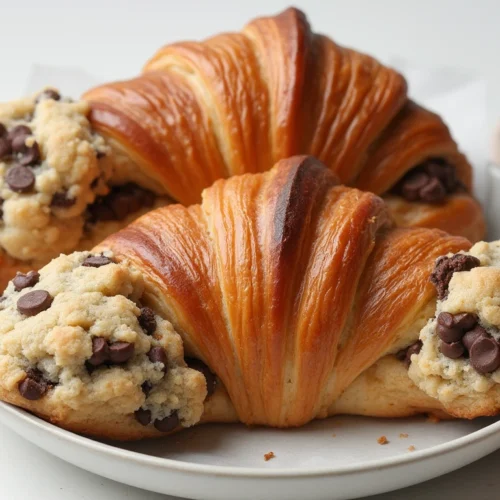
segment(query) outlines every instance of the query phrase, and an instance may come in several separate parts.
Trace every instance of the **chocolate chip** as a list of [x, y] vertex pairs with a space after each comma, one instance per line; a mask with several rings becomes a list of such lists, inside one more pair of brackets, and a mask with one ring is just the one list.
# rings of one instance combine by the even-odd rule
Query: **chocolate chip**
[[466, 349], [470, 352], [473, 345], [477, 340], [484, 338], [489, 338], [487, 331], [481, 326], [477, 325], [476, 327], [466, 333], [463, 338], [462, 341]]
[[15, 291], [20, 291], [25, 288], [35, 286], [38, 282], [40, 276], [38, 272], [34, 271], [29, 271], [26, 275], [18, 271], [12, 281], [14, 285]]
[[12, 147], [10, 141], [6, 138], [0, 138], [0, 160], [8, 156], [12, 153]]
[[36, 103], [37, 103], [43, 100], [49, 99], [53, 100], [58, 101], [61, 99], [61, 95], [56, 90], [52, 89], [46, 89], [40, 93], [37, 97], [36, 99]]
[[3, 207], [4, 201], [1, 197], [0, 199], [0, 219], [2, 219], [4, 214], [3, 211]]
[[436, 262], [435, 268], [429, 279], [435, 286], [437, 291], [438, 299], [442, 300], [446, 297], [448, 290], [448, 286], [454, 272], [458, 272], [469, 271], [474, 268], [480, 266], [480, 260], [470, 255], [462, 254], [456, 254], [450, 257], [440, 257]]
[[48, 384], [40, 373], [34, 370], [27, 371], [27, 376], [24, 380], [19, 383], [18, 388], [20, 395], [26, 399], [34, 401], [40, 399], [46, 392], [48, 388]]
[[12, 191], [21, 193], [25, 193], [31, 191], [34, 186], [35, 182], [35, 177], [32, 171], [24, 166], [18, 165], [9, 169], [5, 178], [6, 181]]
[[163, 363], [165, 373], [167, 370], [167, 356], [164, 349], [162, 347], [156, 346], [151, 348], [147, 355], [149, 359], [152, 363]]
[[447, 195], [456, 192], [460, 185], [456, 177], [456, 170], [454, 166], [447, 163], [444, 158], [429, 158], [406, 173], [400, 181], [396, 184], [392, 190], [395, 193], [400, 195], [408, 201], [422, 201], [428, 203], [438, 203], [444, 200]]
[[456, 327], [461, 329], [464, 331], [468, 331], [475, 327], [478, 321], [477, 315], [470, 313], [462, 313], [454, 315], [453, 321]]
[[154, 426], [158, 431], [163, 432], [169, 432], [175, 429], [179, 424], [179, 419], [176, 411], [169, 416], [165, 418], [156, 420], [155, 419]]
[[497, 341], [492, 338], [480, 338], [474, 342], [470, 350], [470, 360], [472, 365], [476, 371], [482, 374], [491, 373], [500, 367], [500, 347], [497, 342]]
[[447, 357], [451, 359], [457, 359], [461, 357], [465, 352], [464, 346], [461, 341], [453, 342], [449, 343], [441, 341], [439, 345], [439, 349], [442, 354]]
[[141, 388], [143, 392], [147, 397], [151, 391], [153, 387], [152, 383], [148, 381], [145, 381], [141, 386]]
[[134, 354], [135, 346], [133, 343], [125, 342], [115, 342], [109, 346], [109, 357], [111, 362], [115, 364], [119, 364], [127, 362]]
[[7, 137], [8, 131], [7, 133], [7, 129], [4, 124], [0, 122], [0, 138], [4, 138]]
[[39, 162], [41, 156], [39, 147], [36, 141], [29, 145], [25, 144], [26, 138], [25, 136], [18, 136], [13, 139], [12, 144], [12, 148], [14, 152], [18, 155], [17, 158], [18, 163], [25, 166], [34, 165]]
[[51, 207], [66, 208], [70, 207], [74, 205], [76, 201], [76, 198], [70, 198], [67, 191], [62, 191], [64, 192], [56, 192], [53, 196], [50, 205]]
[[11, 143], [17, 136], [22, 136], [26, 137], [32, 135], [32, 131], [28, 126], [24, 125], [18, 125], [9, 131], [7, 137]]
[[430, 179], [428, 175], [424, 172], [420, 171], [415, 171], [410, 174], [406, 179], [404, 183], [401, 188], [401, 193], [407, 201], [416, 201], [420, 199], [420, 190], [425, 187], [428, 183]]
[[474, 327], [477, 322], [477, 318], [474, 314], [464, 313], [453, 315], [447, 312], [441, 312], [437, 319], [437, 334], [443, 342], [451, 343], [460, 341], [466, 332]]
[[123, 220], [129, 215], [137, 211], [144, 206], [151, 206], [154, 202], [154, 194], [134, 184], [130, 183], [120, 186], [114, 186], [107, 195], [98, 197], [94, 203], [88, 207], [89, 218], [91, 222], [113, 220]]
[[432, 177], [429, 181], [420, 191], [420, 196], [422, 201], [429, 203], [436, 203], [441, 201], [445, 199], [447, 193], [445, 188], [441, 182], [437, 177]]
[[99, 159], [100, 159], [106, 156], [106, 153], [102, 151], [96, 150], [96, 158]]
[[92, 255], [88, 257], [83, 261], [82, 266], [87, 267], [91, 267], [98, 268], [109, 264], [113, 262], [111, 259], [103, 255]]
[[140, 409], [136, 411], [134, 415], [136, 419], [141, 425], [146, 426], [150, 424], [152, 416], [151, 415], [151, 411], [144, 409], [140, 408]]
[[142, 307], [140, 311], [140, 315], [138, 319], [140, 325], [143, 330], [149, 335], [153, 335], [155, 331], [157, 326], [154, 311], [148, 307]]
[[110, 350], [107, 342], [105, 338], [99, 337], [93, 337], [92, 340], [92, 356], [86, 361], [91, 365], [95, 367], [103, 364], [110, 360]]
[[20, 313], [29, 316], [33, 316], [49, 308], [52, 303], [53, 299], [51, 295], [47, 291], [43, 290], [34, 290], [25, 294], [18, 299], [17, 304], [17, 308]]
[[200, 360], [193, 358], [186, 358], [186, 362], [189, 368], [193, 369], [202, 373], [206, 379], [207, 391], [207, 398], [211, 396], [215, 392], [216, 382], [216, 378], [215, 374], [211, 371], [207, 365]]
[[406, 348], [397, 352], [396, 356], [399, 360], [404, 362], [407, 367], [409, 367], [411, 363], [411, 355], [419, 353], [422, 347], [422, 341], [418, 339], [418, 341]]

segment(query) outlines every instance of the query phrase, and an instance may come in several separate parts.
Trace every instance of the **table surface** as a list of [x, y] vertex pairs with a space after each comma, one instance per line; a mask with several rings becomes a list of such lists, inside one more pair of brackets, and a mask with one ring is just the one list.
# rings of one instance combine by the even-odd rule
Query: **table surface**
[[[256, 15], [274, 13], [287, 6], [290, 0], [254, 0], [242, 3], [226, 0], [197, 1], [143, 0], [88, 0], [76, 3], [65, 0], [26, 0], [19, 2], [0, 1], [0, 11], [3, 20], [0, 35], [2, 78], [0, 85], [0, 100], [7, 100], [21, 95], [32, 64], [81, 67], [103, 79], [127, 78], [136, 74], [144, 62], [159, 46], [175, 40], [202, 38], [223, 30], [237, 30], [248, 20]], [[498, 56], [500, 45], [500, 31], [497, 25], [500, 18], [500, 2], [496, 0], [452, 0], [408, 2], [397, 0], [379, 0], [375, 3], [364, 0], [296, 0], [294, 4], [305, 9], [315, 30], [331, 35], [343, 44], [367, 51], [385, 61], [397, 55], [421, 66], [450, 66], [483, 76], [489, 84], [488, 119], [491, 127], [500, 115], [500, 66]], [[108, 500], [167, 500], [167, 497], [124, 486], [80, 470], [53, 457], [25, 441], [0, 424], [0, 498], [11, 500], [92, 500], [104, 498]], [[500, 487], [500, 451], [458, 471], [417, 486], [369, 498], [392, 500], [412, 498], [432, 500], [453, 495], [454, 500], [469, 499], [475, 497], [485, 500], [497, 498]]]

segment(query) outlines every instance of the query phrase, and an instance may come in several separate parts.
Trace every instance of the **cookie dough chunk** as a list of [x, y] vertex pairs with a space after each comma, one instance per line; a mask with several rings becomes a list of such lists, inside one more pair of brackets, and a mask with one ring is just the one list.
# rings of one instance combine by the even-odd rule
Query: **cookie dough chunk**
[[126, 262], [115, 263], [111, 253], [94, 255], [87, 252], [76, 252], [70, 255], [62, 255], [37, 272], [18, 274], [9, 284], [3, 295], [0, 307], [0, 398], [27, 409], [61, 426], [75, 431], [107, 438], [130, 439], [162, 435], [178, 428], [192, 426], [200, 420], [207, 395], [207, 378], [199, 367], [189, 368], [185, 360], [182, 342], [170, 323], [145, 304], [145, 284], [142, 274]]
[[87, 117], [90, 110], [85, 101], [74, 102], [62, 97], [55, 89], [47, 89], [40, 93], [21, 100], [0, 104], [0, 247], [12, 258], [31, 263], [34, 268], [40, 267], [61, 253], [90, 248], [107, 236], [154, 207], [166, 204], [149, 190], [138, 186], [120, 170], [137, 171], [130, 159], [125, 166], [123, 156], [93, 130]]
[[414, 351], [406, 361], [410, 363], [409, 374], [418, 387], [431, 396], [440, 400], [448, 412], [459, 417], [472, 418], [481, 415], [495, 415], [500, 409], [500, 241], [490, 243], [480, 242], [473, 246], [470, 251], [439, 258], [431, 278], [439, 297], [435, 317], [430, 320], [420, 333], [419, 349]]

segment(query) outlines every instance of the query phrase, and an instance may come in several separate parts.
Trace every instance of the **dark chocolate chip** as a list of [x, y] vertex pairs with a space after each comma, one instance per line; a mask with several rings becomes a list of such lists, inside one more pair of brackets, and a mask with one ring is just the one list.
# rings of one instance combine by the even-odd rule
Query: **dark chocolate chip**
[[7, 136], [10, 141], [12, 142], [17, 136], [21, 136], [26, 137], [32, 135], [32, 131], [28, 126], [24, 125], [18, 125], [9, 131]]
[[35, 286], [38, 282], [40, 276], [38, 272], [32, 270], [25, 274], [18, 271], [12, 281], [14, 285], [15, 291], [20, 291], [25, 288]]
[[470, 350], [470, 362], [477, 372], [484, 374], [493, 372], [500, 367], [500, 347], [495, 339], [491, 338], [480, 338], [474, 342]]
[[0, 138], [4, 138], [7, 137], [8, 131], [7, 133], [7, 129], [4, 124], [0, 122]]
[[470, 352], [473, 345], [476, 341], [482, 338], [488, 338], [489, 336], [486, 330], [482, 326], [477, 325], [476, 327], [466, 333], [463, 338], [462, 341], [466, 349]]
[[463, 336], [465, 332], [461, 329], [456, 327], [454, 321], [453, 315], [447, 312], [443, 312], [438, 315], [437, 321], [437, 333], [439, 337], [443, 342], [447, 343], [451, 343], [460, 341]]
[[103, 255], [93, 255], [88, 257], [83, 261], [82, 266], [87, 267], [93, 267], [98, 268], [109, 264], [113, 262], [112, 261], [111, 259]]
[[19, 164], [26, 166], [32, 166], [39, 162], [41, 156], [39, 147], [37, 142], [35, 141], [30, 145], [26, 145], [22, 137], [18, 136], [12, 142], [12, 148], [15, 153], [17, 153], [17, 160]]
[[453, 320], [456, 327], [464, 331], [468, 331], [475, 327], [477, 323], [478, 319], [476, 315], [471, 313], [462, 313], [454, 315]]
[[96, 150], [96, 158], [99, 159], [100, 159], [106, 156], [106, 153], [102, 151]]
[[151, 411], [144, 409], [140, 408], [140, 409], [136, 411], [134, 415], [136, 419], [141, 425], [146, 426], [150, 424], [152, 416], [151, 415]]
[[420, 189], [420, 196], [422, 201], [429, 203], [436, 203], [441, 201], [445, 199], [447, 193], [445, 188], [441, 182], [437, 177], [432, 177], [429, 181], [424, 187]]
[[1, 197], [0, 200], [0, 219], [4, 218], [3, 217], [3, 205], [4, 201]]
[[416, 201], [421, 198], [420, 194], [420, 190], [428, 184], [430, 179], [428, 174], [422, 171], [415, 171], [410, 174], [405, 180], [401, 188], [401, 193], [404, 198], [408, 201]]
[[52, 303], [53, 299], [51, 295], [47, 291], [43, 290], [34, 290], [27, 293], [20, 297], [17, 301], [17, 308], [20, 313], [29, 316], [33, 316], [49, 308]]
[[25, 193], [31, 191], [35, 184], [35, 177], [32, 171], [24, 166], [18, 165], [9, 169], [5, 178], [6, 181], [12, 191], [21, 193]]
[[418, 341], [406, 348], [397, 352], [396, 356], [399, 360], [404, 362], [407, 367], [409, 367], [411, 363], [411, 355], [419, 353], [422, 347], [422, 341], [418, 339]]
[[149, 359], [152, 363], [163, 363], [164, 365], [164, 370], [166, 373], [167, 369], [167, 356], [164, 349], [162, 347], [156, 346], [151, 348], [147, 355]]
[[48, 88], [50, 89], [46, 89], [39, 94], [36, 99], [36, 103], [37, 103], [43, 100], [49, 99], [53, 100], [58, 101], [61, 99], [61, 95], [56, 90], [52, 89]]
[[169, 432], [175, 429], [179, 424], [179, 419], [176, 411], [169, 416], [165, 418], [156, 420], [155, 419], [154, 426], [158, 431], [163, 432]]
[[93, 337], [92, 340], [92, 356], [86, 361], [91, 365], [95, 367], [103, 364], [110, 360], [110, 350], [107, 342], [105, 338], [99, 337]]
[[143, 392], [147, 397], [151, 391], [153, 387], [153, 385], [151, 382], [147, 381], [145, 381], [141, 386], [141, 388]]
[[18, 384], [19, 394], [26, 399], [34, 401], [40, 399], [46, 392], [48, 388], [48, 384], [39, 373], [33, 370], [31, 370], [27, 373], [27, 377], [22, 381]]
[[447, 357], [451, 359], [457, 359], [461, 357], [465, 352], [464, 344], [460, 341], [454, 342], [449, 343], [441, 341], [439, 345], [439, 349], [442, 354]]
[[64, 191], [62, 192], [56, 192], [53, 196], [51, 202], [51, 207], [66, 208], [70, 207], [74, 205], [76, 201], [76, 198], [70, 198], [67, 193], [68, 192]]
[[148, 307], [142, 307], [140, 311], [140, 315], [138, 319], [140, 325], [143, 330], [149, 335], [153, 335], [155, 331], [157, 326], [154, 311]]
[[206, 379], [207, 391], [207, 397], [210, 397], [214, 393], [216, 385], [216, 376], [209, 368], [205, 363], [200, 360], [193, 358], [186, 358], [186, 362], [189, 368], [193, 369], [202, 373]]
[[0, 160], [8, 156], [12, 153], [12, 147], [10, 141], [6, 138], [0, 138]]
[[115, 342], [109, 346], [109, 357], [111, 362], [115, 364], [119, 364], [127, 362], [134, 354], [135, 346], [133, 343], [125, 342]]
[[440, 257], [436, 262], [435, 268], [429, 279], [435, 286], [437, 291], [438, 299], [442, 300], [446, 297], [448, 290], [448, 286], [454, 272], [458, 272], [469, 271], [474, 268], [480, 266], [480, 260], [470, 255], [462, 254], [456, 254], [450, 257]]

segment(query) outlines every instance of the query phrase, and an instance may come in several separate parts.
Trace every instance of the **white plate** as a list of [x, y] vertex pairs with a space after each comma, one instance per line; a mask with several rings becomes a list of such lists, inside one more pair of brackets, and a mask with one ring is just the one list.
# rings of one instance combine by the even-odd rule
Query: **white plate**
[[[122, 444], [98, 442], [57, 428], [20, 409], [0, 402], [0, 420], [20, 435], [61, 459], [92, 472], [123, 483], [161, 493], [206, 500], [256, 500], [260, 499], [287, 500], [344, 499], [380, 493], [422, 482], [458, 468], [482, 457], [500, 447], [500, 421], [489, 419], [433, 423], [422, 419], [384, 420], [349, 417], [340, 417], [314, 422], [300, 429], [280, 430], [257, 428], [250, 429], [239, 425], [215, 425], [196, 427], [164, 439]], [[272, 450], [277, 457], [266, 462], [263, 455]], [[384, 434], [390, 442], [381, 446], [376, 440]], [[407, 451], [413, 445], [417, 451]]]

